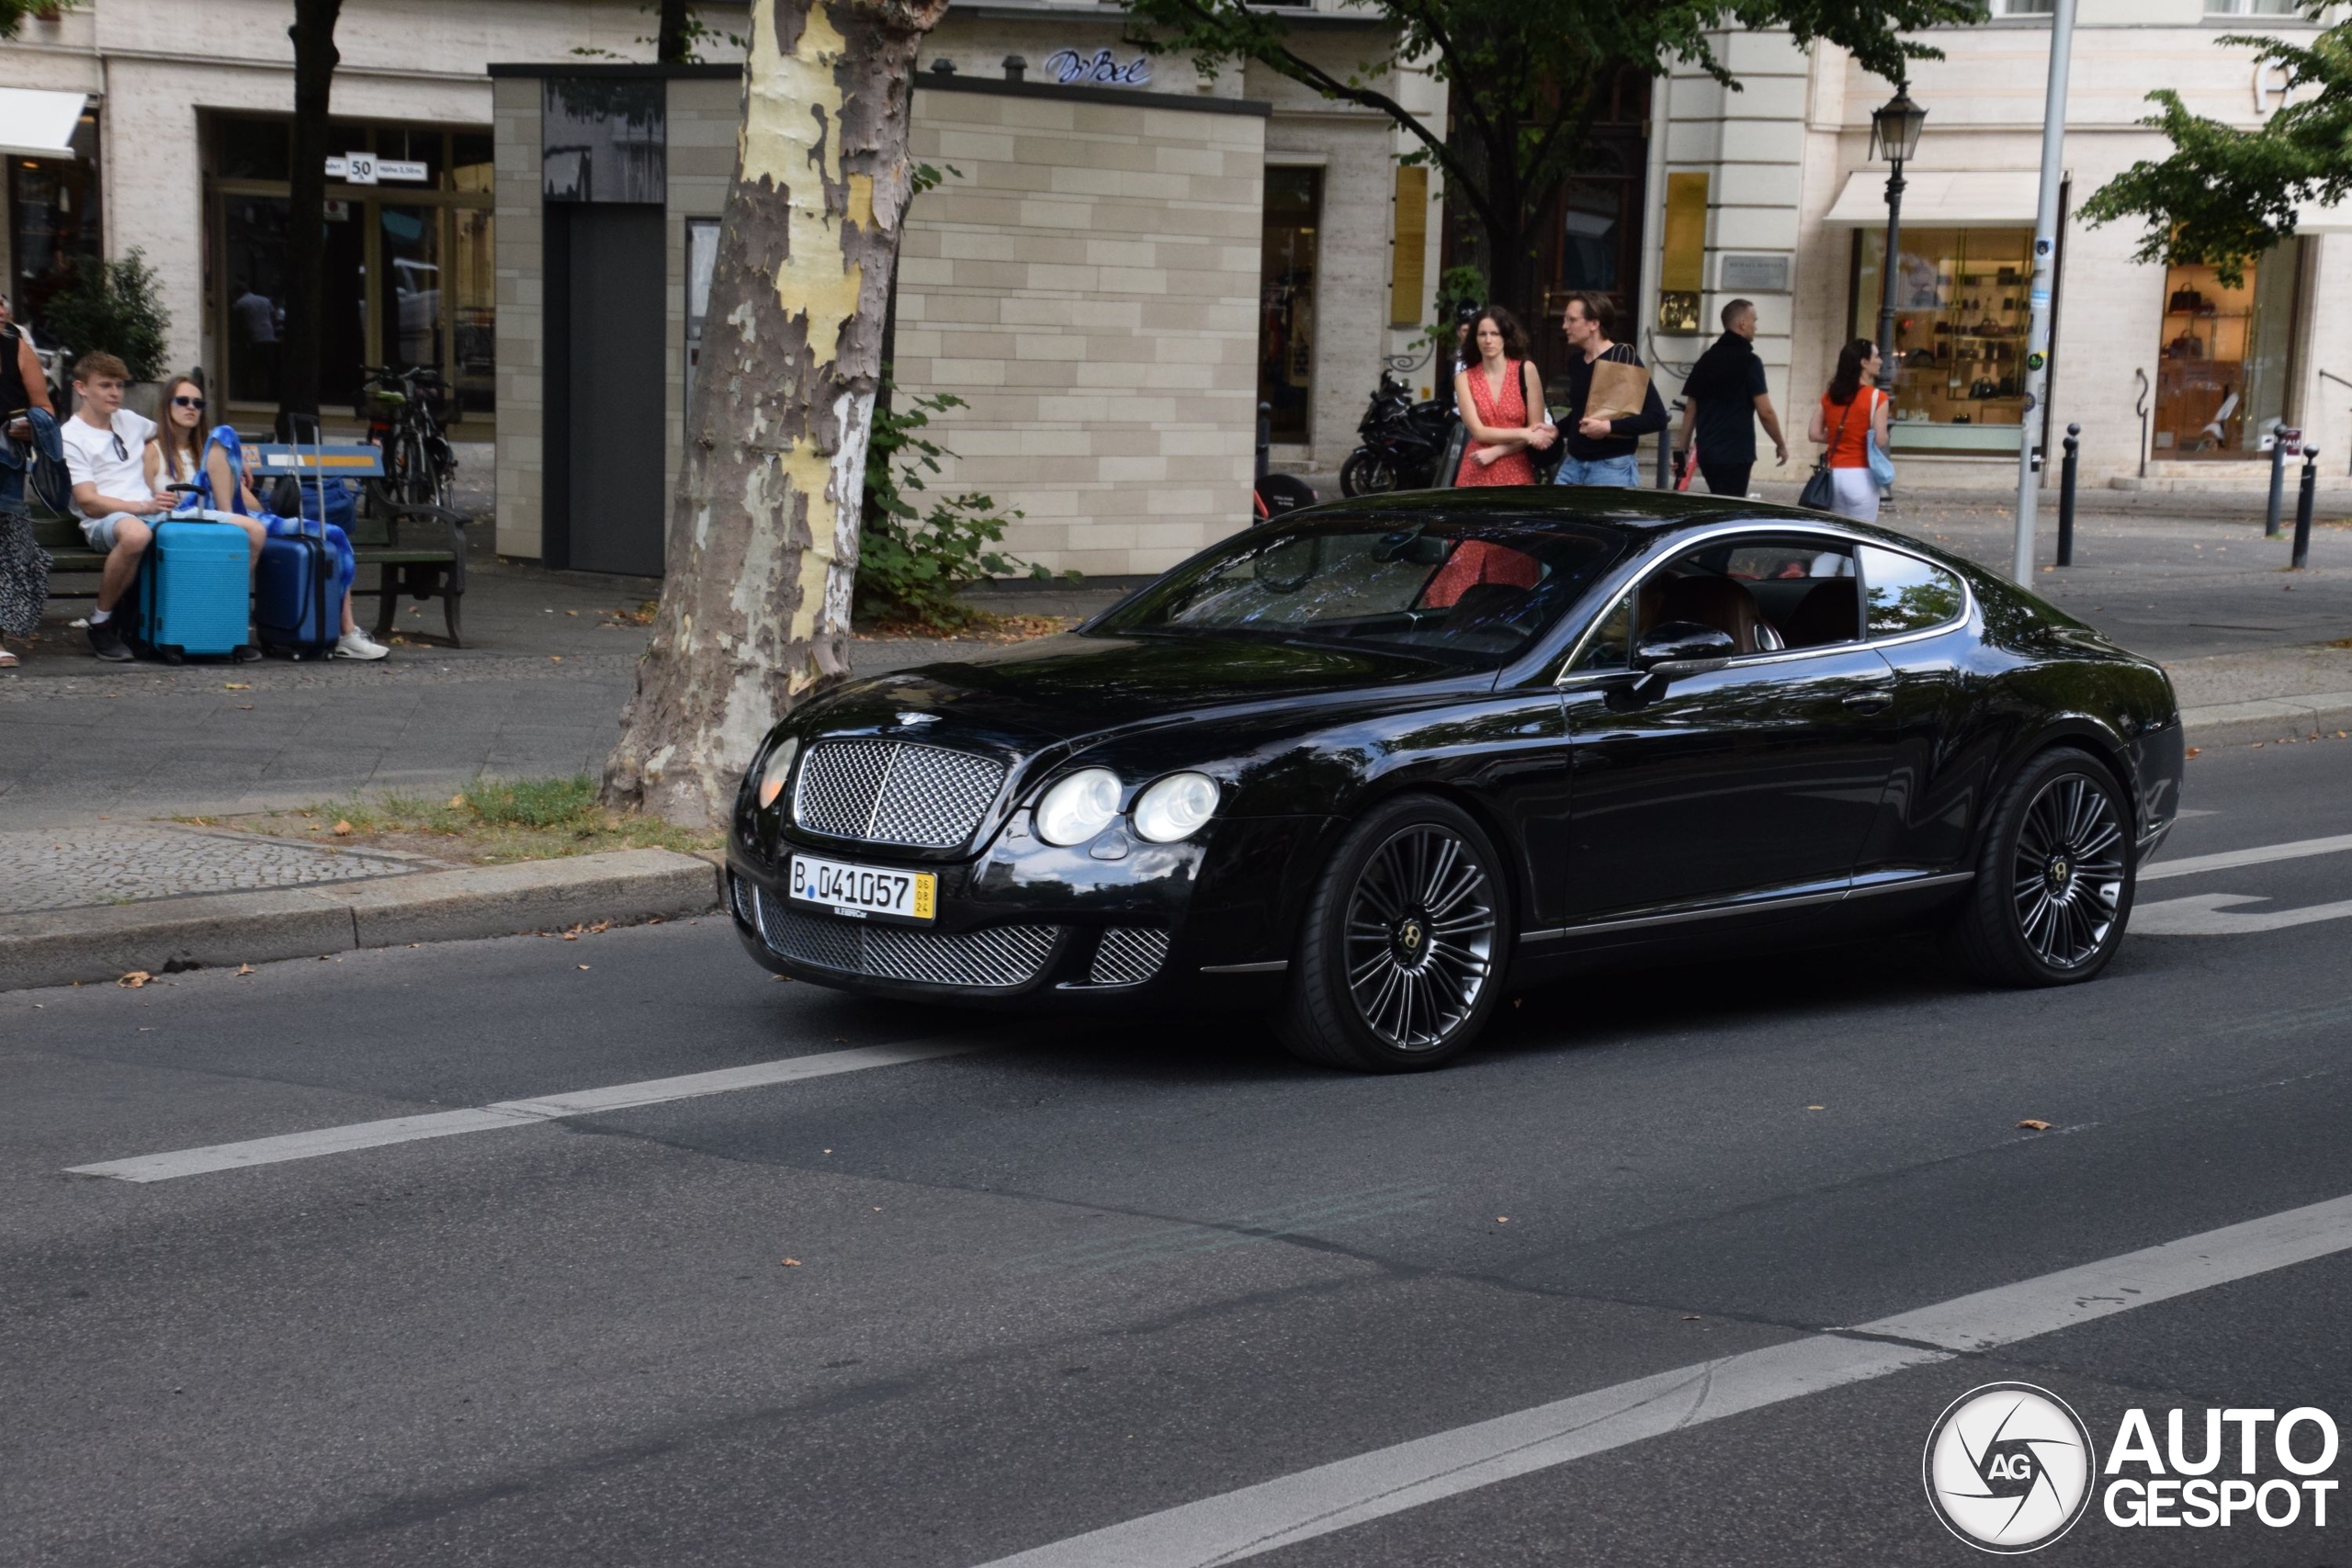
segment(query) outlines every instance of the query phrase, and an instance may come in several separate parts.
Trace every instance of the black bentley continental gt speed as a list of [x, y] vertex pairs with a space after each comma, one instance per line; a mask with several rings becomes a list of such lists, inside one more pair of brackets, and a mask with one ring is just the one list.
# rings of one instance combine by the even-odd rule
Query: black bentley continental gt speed
[[732, 913], [750, 953], [777, 973], [879, 996], [1046, 1010], [1163, 1010], [1182, 1003], [1272, 1009], [1290, 1049], [1317, 1062], [1372, 1071], [1436, 1066], [1467, 1046], [1505, 996], [1587, 964], [1717, 945], [1937, 927], [1976, 976], [1998, 985], [2059, 985], [2097, 976], [2125, 931], [2137, 867], [2175, 820], [2185, 754], [2177, 701], [2162, 670], [1971, 563], [1884, 529], [1750, 502], [1609, 490], [1489, 489], [1366, 498], [1305, 510], [1221, 542], [1071, 632], [989, 655], [838, 685], [789, 716], [751, 761], [729, 840]]

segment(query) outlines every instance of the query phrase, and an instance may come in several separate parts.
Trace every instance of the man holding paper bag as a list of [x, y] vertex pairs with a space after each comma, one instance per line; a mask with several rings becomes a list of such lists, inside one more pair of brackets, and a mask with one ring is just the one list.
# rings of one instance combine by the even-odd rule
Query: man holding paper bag
[[1572, 350], [1566, 368], [1568, 393], [1562, 424], [1565, 454], [1555, 481], [1560, 484], [1635, 488], [1640, 480], [1636, 454], [1640, 435], [1664, 432], [1668, 418], [1649, 373], [1632, 346], [1611, 342], [1612, 310], [1604, 297], [1590, 293], [1570, 294], [1564, 308], [1563, 327]]

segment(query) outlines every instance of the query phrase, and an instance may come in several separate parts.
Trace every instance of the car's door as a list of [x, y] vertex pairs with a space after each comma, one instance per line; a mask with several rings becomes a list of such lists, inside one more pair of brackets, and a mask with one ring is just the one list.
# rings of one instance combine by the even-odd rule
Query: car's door
[[[1749, 894], [1824, 892], [1842, 885], [1876, 822], [1895, 758], [1894, 672], [1863, 640], [1852, 549], [1832, 540], [1758, 534], [1671, 562], [1629, 595], [1563, 675], [1572, 750], [1572, 851], [1566, 903], [1571, 924]], [[1715, 615], [1743, 596], [1754, 605], [1754, 626], [1742, 626], [1742, 653], [1670, 681], [1619, 665], [1618, 627], [1633, 628], [1628, 646], [1679, 605], [1704, 605]]]

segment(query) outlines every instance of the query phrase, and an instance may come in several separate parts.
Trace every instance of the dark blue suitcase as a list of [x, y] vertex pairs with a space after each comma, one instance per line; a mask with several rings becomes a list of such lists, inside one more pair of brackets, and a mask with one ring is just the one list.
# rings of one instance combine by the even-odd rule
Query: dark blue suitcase
[[309, 534], [294, 536], [274, 536], [266, 540], [254, 574], [254, 621], [262, 646], [300, 658], [330, 653], [340, 634], [340, 604], [329, 604], [329, 589], [335, 560], [322, 537]]
[[232, 524], [196, 520], [165, 520], [153, 525], [154, 537], [141, 561], [134, 594], [138, 626], [129, 635], [135, 648], [175, 662], [183, 656], [226, 656], [246, 641], [249, 580], [249, 536]]

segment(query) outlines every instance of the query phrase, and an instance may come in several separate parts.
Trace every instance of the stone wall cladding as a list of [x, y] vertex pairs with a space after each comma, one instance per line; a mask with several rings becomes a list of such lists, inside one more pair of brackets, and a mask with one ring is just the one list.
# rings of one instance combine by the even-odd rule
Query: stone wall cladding
[[937, 90], [916, 94], [911, 148], [916, 159], [961, 172], [914, 203], [900, 258], [895, 371], [907, 394], [951, 392], [970, 403], [937, 423], [933, 433], [956, 452], [933, 490], [981, 491], [1024, 514], [1006, 534], [1009, 548], [1052, 570], [1100, 574], [1158, 572], [1246, 524], [1254, 454], [1256, 319], [1265, 120], [1253, 115], [1202, 112], [1184, 103], [1121, 105]]
[[534, 78], [503, 78], [492, 83], [496, 144], [494, 173], [494, 242], [496, 257], [495, 379], [499, 423], [495, 449], [495, 547], [500, 554], [535, 558], [541, 555], [544, 487], [542, 479], [545, 344], [541, 146], [542, 84]]

